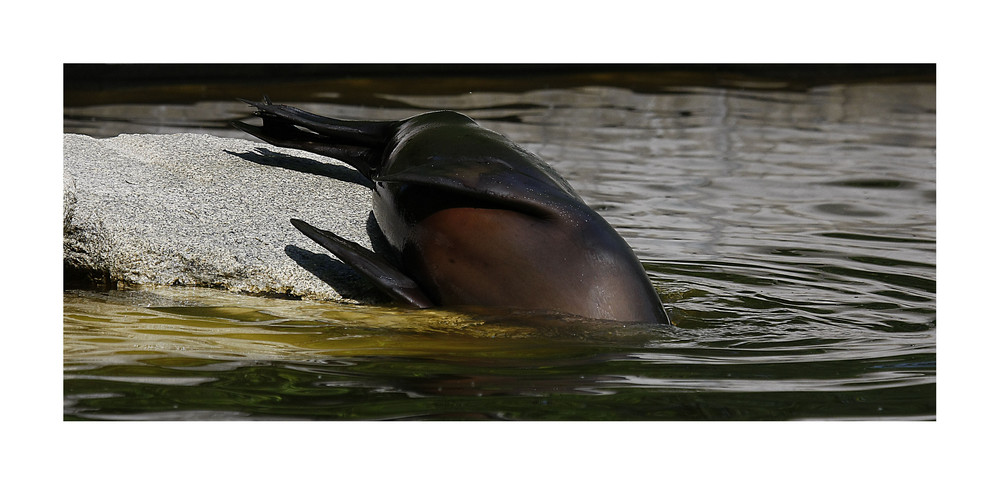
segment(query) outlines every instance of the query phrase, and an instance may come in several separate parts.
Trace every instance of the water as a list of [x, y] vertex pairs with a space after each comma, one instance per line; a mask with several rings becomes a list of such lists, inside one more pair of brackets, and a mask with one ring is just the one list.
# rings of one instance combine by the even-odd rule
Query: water
[[[302, 102], [280, 98], [281, 85], [265, 90], [275, 100], [333, 116], [390, 119], [443, 108], [460, 110], [545, 158], [635, 247], [676, 326], [620, 328], [500, 312], [475, 316], [448, 310], [410, 311], [391, 307], [266, 299], [202, 289], [154, 288], [105, 292], [64, 292], [64, 419], [158, 420], [189, 419], [377, 419], [643, 420], [936, 419], [936, 90], [934, 82], [858, 81], [801, 86], [754, 83], [686, 83], [645, 71], [641, 84], [581, 77], [581, 82], [490, 81], [489, 89], [465, 89], [476, 80], [453, 79], [423, 93], [390, 82], [312, 83]], [[193, 103], [78, 103], [65, 109], [65, 130], [105, 137], [121, 132], [201, 132], [240, 137], [224, 123], [248, 113], [233, 97], [259, 97], [244, 86]]]

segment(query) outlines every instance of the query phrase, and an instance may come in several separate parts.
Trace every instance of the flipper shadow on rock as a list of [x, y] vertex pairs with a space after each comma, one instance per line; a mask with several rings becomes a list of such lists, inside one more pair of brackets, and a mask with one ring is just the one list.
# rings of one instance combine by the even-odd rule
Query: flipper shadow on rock
[[398, 302], [411, 305], [420, 308], [428, 308], [434, 305], [416, 282], [383, 257], [368, 249], [356, 243], [344, 239], [328, 231], [320, 230], [298, 219], [291, 219], [291, 223], [305, 235], [328, 250], [335, 255], [342, 261], [362, 274], [367, 276], [374, 285]]
[[373, 182], [362, 175], [354, 169], [338, 165], [320, 162], [312, 159], [284, 154], [261, 148], [257, 148], [257, 153], [251, 152], [245, 152], [239, 153], [227, 150], [225, 152], [251, 162], [266, 166], [276, 167], [303, 173], [323, 176], [349, 183], [361, 185], [371, 189], [375, 188]]
[[388, 300], [387, 296], [376, 288], [363, 276], [346, 264], [326, 254], [315, 253], [294, 245], [285, 245], [285, 251], [286, 255], [304, 269], [312, 274], [335, 290], [340, 295], [346, 298], [358, 300]]

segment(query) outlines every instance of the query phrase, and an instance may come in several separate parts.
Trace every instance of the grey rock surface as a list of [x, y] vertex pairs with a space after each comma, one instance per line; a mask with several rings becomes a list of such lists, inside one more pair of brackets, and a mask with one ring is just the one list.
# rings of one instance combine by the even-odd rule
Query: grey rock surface
[[339, 161], [297, 150], [285, 149], [251, 141], [198, 134], [151, 135], [122, 135], [104, 140], [66, 133], [64, 139], [64, 265], [67, 281], [98, 280], [110, 285], [172, 285], [214, 287], [243, 293], [340, 300], [362, 300], [376, 297], [371, 287], [348, 267], [293, 228], [288, 219], [299, 218], [371, 249], [368, 228], [372, 195], [358, 172]]

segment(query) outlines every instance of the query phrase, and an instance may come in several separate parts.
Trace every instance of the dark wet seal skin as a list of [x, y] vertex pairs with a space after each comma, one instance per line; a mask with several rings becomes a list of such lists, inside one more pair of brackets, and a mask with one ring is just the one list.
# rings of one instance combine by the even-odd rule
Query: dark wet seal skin
[[641, 264], [627, 243], [604, 219], [587, 206], [567, 182], [540, 159], [499, 134], [483, 128], [464, 115], [450, 111], [431, 112], [400, 121], [353, 121], [328, 118], [283, 105], [274, 105], [265, 97], [263, 102], [244, 101], [256, 108], [262, 127], [236, 121], [233, 125], [273, 145], [308, 151], [347, 162], [373, 183], [373, 214], [392, 254], [378, 254], [298, 219], [291, 220], [295, 227], [359, 272], [399, 303], [421, 308], [436, 306], [484, 306], [560, 312], [601, 320], [669, 323], [661, 302]]

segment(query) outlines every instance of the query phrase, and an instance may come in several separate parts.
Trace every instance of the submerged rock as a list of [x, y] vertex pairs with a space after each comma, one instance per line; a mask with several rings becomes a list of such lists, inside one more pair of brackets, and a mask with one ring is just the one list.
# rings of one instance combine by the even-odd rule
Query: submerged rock
[[372, 297], [371, 287], [358, 276], [292, 227], [288, 219], [298, 218], [371, 248], [368, 232], [371, 195], [362, 177], [346, 164], [321, 156], [244, 140], [197, 134], [151, 135], [121, 135], [107, 140], [66, 133], [64, 137], [64, 266], [66, 287], [95, 287], [149, 285], [176, 285], [220, 288], [243, 293], [340, 300]]

